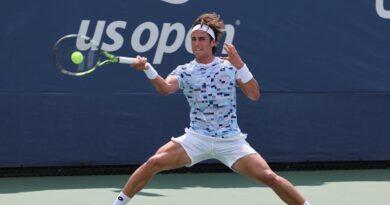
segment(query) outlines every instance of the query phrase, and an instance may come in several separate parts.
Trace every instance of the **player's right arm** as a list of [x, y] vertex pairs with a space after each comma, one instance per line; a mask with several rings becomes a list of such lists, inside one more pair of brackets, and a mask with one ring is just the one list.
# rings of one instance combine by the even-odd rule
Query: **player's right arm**
[[138, 62], [134, 64], [129, 65], [137, 70], [142, 71], [144, 71], [146, 74], [149, 69], [153, 69], [155, 73], [152, 75], [152, 79], [149, 78], [148, 73], [147, 75], [151, 82], [154, 88], [162, 95], [167, 95], [172, 94], [179, 90], [179, 84], [178, 79], [174, 76], [170, 75], [165, 79], [158, 75], [156, 71], [152, 68], [150, 64], [147, 63], [147, 58], [143, 57], [137, 56]]
[[179, 89], [179, 84], [177, 78], [174, 76], [170, 75], [165, 79], [163, 79], [159, 74], [155, 79], [151, 80], [151, 82], [155, 89], [162, 95], [167, 95], [172, 94], [178, 91]]

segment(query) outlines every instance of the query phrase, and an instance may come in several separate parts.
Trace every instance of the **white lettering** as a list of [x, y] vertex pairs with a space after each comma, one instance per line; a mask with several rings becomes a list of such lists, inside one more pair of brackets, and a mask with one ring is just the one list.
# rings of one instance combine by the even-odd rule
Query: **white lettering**
[[[100, 44], [100, 43], [105, 25], [105, 21], [98, 21], [95, 30], [94, 34], [92, 39], [95, 43]], [[89, 20], [82, 20], [79, 30], [78, 34], [80, 35], [87, 36], [88, 30], [88, 29], [90, 22]], [[87, 45], [84, 41], [80, 42], [77, 42], [77, 48], [82, 51], [91, 48], [91, 44], [90, 41]]]
[[119, 49], [122, 47], [124, 40], [121, 34], [116, 31], [117, 28], [120, 28], [125, 29], [127, 22], [123, 21], [114, 21], [108, 25], [106, 32], [107, 36], [111, 38], [113, 41], [113, 43], [111, 44], [107, 44], [103, 42], [102, 47], [103, 50], [111, 52]]
[[[133, 49], [137, 52], [141, 53], [145, 52], [149, 50], [154, 46], [158, 39], [159, 31], [157, 25], [152, 22], [144, 22], [135, 29], [131, 38], [131, 45]], [[141, 37], [143, 33], [145, 30], [149, 30], [150, 33], [148, 41], [143, 45], [141, 45]]]
[[384, 7], [384, 0], [376, 0], [376, 8], [377, 14], [381, 17], [386, 19], [390, 19], [390, 10], [386, 10]]
[[187, 2], [189, 0], [162, 0], [162, 1], [172, 4], [183, 4]]
[[[235, 32], [235, 29], [233, 25], [228, 24], [226, 25], [225, 26], [226, 35], [225, 42], [227, 43], [232, 44]], [[228, 53], [224, 50], [226, 49], [222, 49], [222, 54], [226, 54]]]
[[186, 36], [185, 43], [185, 47], [188, 52], [192, 54], [194, 52], [192, 52], [191, 37], [191, 30], [190, 28]]
[[[153, 22], [144, 22], [137, 26], [132, 33], [130, 43], [132, 49], [137, 53], [141, 54], [149, 51], [156, 46], [156, 50], [154, 54], [153, 64], [160, 64], [163, 60], [164, 55], [176, 52], [184, 43], [185, 48], [187, 52], [192, 53], [191, 40], [191, 28], [187, 33], [183, 24], [178, 22], [176, 23], [163, 23], [162, 27], [161, 34], [157, 25]], [[127, 22], [123, 21], [114, 21], [107, 25], [106, 32], [107, 37], [113, 41], [110, 44], [105, 42], [102, 43], [102, 49], [111, 52], [119, 50], [124, 45], [124, 38], [118, 31], [118, 29], [126, 29]], [[99, 20], [96, 25], [92, 40], [93, 40], [94, 44], [100, 45], [106, 24], [107, 21]], [[235, 35], [235, 26], [226, 23], [225, 28], [226, 33], [225, 42], [232, 43]], [[79, 35], [88, 36], [88, 32], [90, 23], [90, 20], [82, 20], [79, 30]], [[82, 42], [77, 42], [78, 49], [84, 51], [93, 48], [91, 42], [80, 41]], [[222, 49], [222, 54], [226, 54], [226, 51]], [[145, 32], [150, 34], [146, 36]]]
[[[153, 62], [153, 64], [160, 64], [162, 60], [164, 53], [172, 53], [179, 49], [179, 48], [183, 41], [185, 36], [185, 30], [184, 26], [180, 23], [171, 24], [167, 23], [164, 23], [163, 26], [160, 38], [155, 55]], [[176, 31], [176, 37], [173, 43], [169, 46], [167, 44], [168, 38], [172, 31]]]

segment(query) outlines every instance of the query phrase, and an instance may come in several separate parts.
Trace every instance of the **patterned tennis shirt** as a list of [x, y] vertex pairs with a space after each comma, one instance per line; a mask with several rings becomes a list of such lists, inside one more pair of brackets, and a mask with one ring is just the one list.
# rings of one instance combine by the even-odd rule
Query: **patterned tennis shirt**
[[235, 136], [241, 132], [237, 123], [236, 106], [236, 78], [235, 78], [237, 70], [229, 61], [215, 57], [212, 63], [206, 64], [202, 64], [198, 63], [194, 60], [184, 65], [180, 65], [169, 74], [175, 76], [178, 80], [180, 89], [182, 89], [191, 108], [190, 115], [190, 130], [197, 133], [213, 137], [226, 138]]

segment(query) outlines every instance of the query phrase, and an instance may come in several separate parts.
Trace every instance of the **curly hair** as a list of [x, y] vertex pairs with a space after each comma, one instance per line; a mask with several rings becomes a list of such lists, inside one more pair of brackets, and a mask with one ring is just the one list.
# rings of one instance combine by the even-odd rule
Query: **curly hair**
[[[192, 26], [193, 27], [198, 24], [204, 25], [203, 24], [207, 25], [212, 29], [215, 34], [215, 38], [216, 44], [217, 46], [219, 41], [220, 40], [224, 33], [225, 26], [223, 22], [218, 14], [213, 12], [214, 13], [205, 13], [199, 16], [194, 22]], [[212, 51], [213, 51], [213, 54], [215, 54], [217, 47], [215, 46]]]

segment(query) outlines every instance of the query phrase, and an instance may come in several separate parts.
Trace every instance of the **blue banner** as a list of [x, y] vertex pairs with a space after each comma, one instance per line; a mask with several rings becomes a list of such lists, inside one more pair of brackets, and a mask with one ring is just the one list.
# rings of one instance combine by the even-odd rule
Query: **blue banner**
[[[387, 124], [390, 120], [390, 0], [342, 0], [316, 1], [305, 0], [291, 1], [286, 0], [268, 1], [211, 1], [203, 2], [191, 0], [127, 1], [112, 0], [108, 3], [100, 0], [35, 2], [24, 0], [15, 0], [0, 8], [0, 45], [1, 49], [0, 100], [0, 167], [31, 166], [140, 164], [172, 136], [180, 136], [189, 122], [189, 109], [184, 97], [180, 92], [168, 97], [159, 96], [142, 73], [123, 65], [109, 65], [83, 77], [73, 77], [62, 75], [52, 62], [52, 46], [61, 36], [77, 33], [89, 36], [99, 42], [103, 48], [118, 55], [128, 56], [145, 55], [163, 77], [179, 65], [192, 60], [189, 31], [194, 20], [202, 13], [213, 11], [219, 13], [226, 24], [226, 33], [221, 42], [232, 42], [261, 85], [262, 99], [258, 102], [250, 102], [242, 93], [238, 94], [238, 115], [240, 128], [249, 135], [248, 140], [267, 160], [275, 162], [381, 160], [390, 160], [390, 128]], [[220, 46], [216, 55], [222, 56], [226, 55]]]

